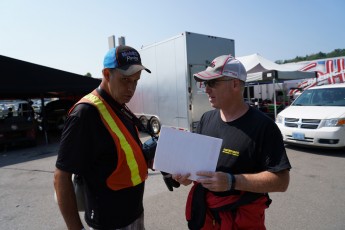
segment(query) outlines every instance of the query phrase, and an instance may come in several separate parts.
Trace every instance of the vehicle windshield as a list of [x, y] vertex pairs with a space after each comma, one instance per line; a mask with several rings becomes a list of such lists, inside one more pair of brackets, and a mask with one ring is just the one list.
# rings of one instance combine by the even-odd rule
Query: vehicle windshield
[[312, 89], [304, 91], [291, 105], [296, 106], [345, 106], [345, 88], [325, 88], [323, 89]]

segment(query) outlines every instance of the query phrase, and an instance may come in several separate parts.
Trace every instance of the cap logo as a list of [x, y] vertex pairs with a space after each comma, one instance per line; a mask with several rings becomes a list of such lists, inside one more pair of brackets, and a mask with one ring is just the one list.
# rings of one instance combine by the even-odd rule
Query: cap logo
[[121, 54], [123, 57], [132, 56], [138, 56], [138, 53], [134, 51], [124, 51], [126, 52], [122, 52]]
[[131, 61], [138, 62], [139, 60], [139, 58], [135, 56], [127, 56], [127, 62]]
[[129, 50], [119, 51], [119, 55], [120, 55], [118, 59], [117, 58], [118, 64], [118, 68], [122, 68], [120, 67], [136, 64], [141, 64], [141, 61], [139, 53], [135, 50], [131, 49], [133, 50]]
[[229, 74], [235, 77], [238, 77], [238, 73], [233, 71], [225, 70], [224, 69], [223, 74]]
[[137, 62], [141, 61], [139, 59], [139, 54], [137, 52], [133, 51], [124, 51], [126, 52], [122, 52], [121, 55], [124, 58], [126, 58], [126, 62]]
[[215, 61], [212, 61], [209, 66], [210, 67], [214, 68], [215, 66]]

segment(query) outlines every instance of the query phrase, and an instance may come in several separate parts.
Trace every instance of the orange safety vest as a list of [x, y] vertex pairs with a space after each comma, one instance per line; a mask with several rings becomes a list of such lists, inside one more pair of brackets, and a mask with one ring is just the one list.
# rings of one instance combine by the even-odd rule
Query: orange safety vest
[[87, 103], [94, 106], [98, 109], [102, 121], [112, 137], [114, 141], [117, 151], [118, 161], [116, 169], [113, 172], [107, 179], [107, 186], [113, 190], [119, 190], [121, 189], [135, 186], [143, 182], [147, 179], [148, 173], [147, 163], [146, 162], [141, 148], [122, 122], [112, 109], [108, 103], [94, 90], [93, 92], [85, 96], [75, 104], [83, 103]]

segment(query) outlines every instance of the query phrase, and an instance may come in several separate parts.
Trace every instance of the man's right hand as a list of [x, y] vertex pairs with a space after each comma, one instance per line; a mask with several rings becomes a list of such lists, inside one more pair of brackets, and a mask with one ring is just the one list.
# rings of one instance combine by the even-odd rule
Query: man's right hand
[[163, 179], [166, 185], [169, 190], [169, 191], [173, 191], [173, 187], [178, 188], [180, 185], [181, 184], [173, 179], [171, 174], [164, 172], [161, 171], [162, 176], [163, 174]]
[[186, 174], [183, 174], [185, 175], [179, 174], [173, 174], [172, 177], [173, 179], [181, 184], [185, 185], [186, 186], [192, 183], [192, 180], [188, 179], [190, 175], [190, 173]]
[[72, 181], [72, 174], [61, 170], [56, 168], [54, 176], [54, 184], [57, 197], [58, 204], [61, 212], [66, 224], [68, 229], [73, 229], [79, 230], [83, 228], [83, 227], [78, 211], [77, 207], [77, 203], [74, 189]]

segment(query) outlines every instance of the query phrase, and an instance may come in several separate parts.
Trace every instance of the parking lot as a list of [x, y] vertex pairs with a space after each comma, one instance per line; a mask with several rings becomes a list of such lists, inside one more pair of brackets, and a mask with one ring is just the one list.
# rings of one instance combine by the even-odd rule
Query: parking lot
[[[345, 181], [344, 177], [345, 161], [345, 150], [335, 150], [313, 149], [287, 146], [287, 152], [292, 165], [290, 186], [286, 193], [274, 193], [270, 195], [273, 201], [266, 213], [266, 221], [267, 229], [280, 230], [302, 230], [345, 229]], [[54, 166], [58, 147], [57, 138], [52, 138], [48, 145], [42, 141], [37, 147], [25, 148], [13, 148], [0, 150], [0, 229], [12, 229], [39, 230], [54, 229], [59, 230], [66, 229], [58, 208], [53, 199], [53, 178]], [[159, 172], [149, 171], [149, 177], [147, 181], [144, 199], [145, 211], [145, 224], [147, 230], [187, 229], [184, 217], [184, 206], [189, 187], [182, 187], [170, 193], [166, 187]], [[142, 135], [143, 140], [148, 137]]]

